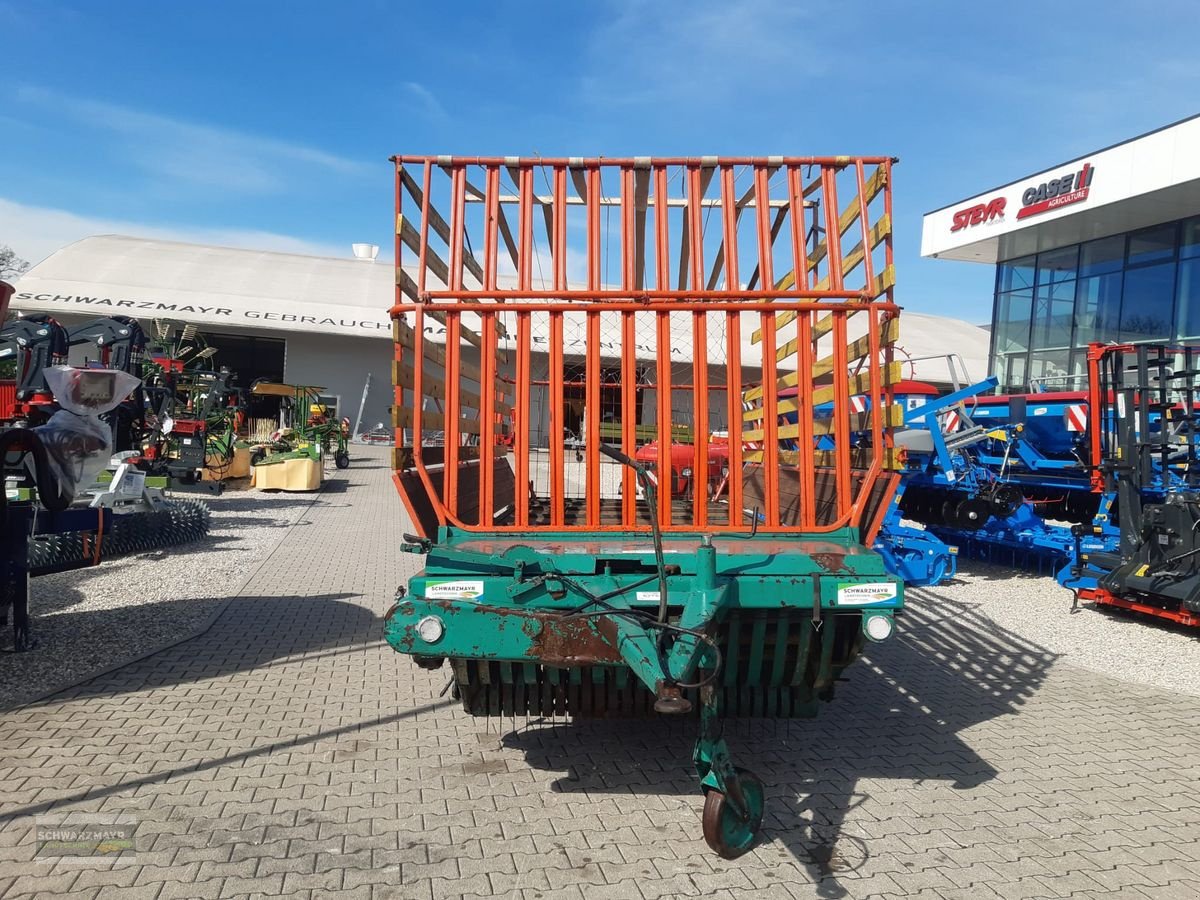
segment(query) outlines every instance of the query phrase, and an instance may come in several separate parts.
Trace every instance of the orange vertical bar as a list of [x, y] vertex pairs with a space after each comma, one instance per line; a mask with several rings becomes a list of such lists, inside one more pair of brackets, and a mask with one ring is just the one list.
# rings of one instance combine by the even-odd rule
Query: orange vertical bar
[[445, 392], [446, 396], [443, 427], [444, 443], [444, 494], [446, 509], [457, 518], [459, 513], [457, 494], [458, 482], [459, 450], [461, 439], [459, 427], [460, 423], [460, 326], [459, 311], [450, 308], [446, 313], [446, 337]]
[[833, 348], [833, 370], [834, 402], [833, 417], [836, 501], [837, 515], [841, 518], [851, 507], [851, 458], [849, 418], [850, 400], [847, 358], [847, 327], [845, 310], [835, 310], [832, 330]]
[[[622, 452], [631, 458], [636, 456], [637, 401], [636, 342], [635, 314], [631, 312], [622, 312], [621, 364], [622, 392], [621, 414], [622, 418]], [[628, 527], [637, 525], [637, 506], [635, 473], [626, 465], [622, 472], [622, 524]]]
[[518, 289], [523, 290], [530, 290], [532, 285], [532, 273], [533, 195], [534, 174], [532, 168], [526, 166], [519, 169], [519, 212], [518, 263], [517, 267]]
[[464, 164], [458, 163], [453, 165], [451, 177], [451, 218], [450, 222], [451, 236], [449, 251], [449, 290], [460, 292], [463, 288], [463, 266], [464, 256], [466, 173]]
[[816, 491], [815, 452], [813, 421], [814, 415], [812, 399], [813, 391], [812, 367], [817, 355], [812, 339], [812, 312], [807, 311], [797, 314], [797, 401], [799, 458], [798, 475], [800, 486], [800, 525], [805, 528], [813, 528], [816, 524], [815, 495]]
[[567, 289], [567, 174], [565, 166], [557, 165], [553, 171], [553, 241], [551, 249], [553, 274], [553, 288], [558, 291]]
[[601, 267], [601, 183], [601, 173], [598, 166], [592, 166], [587, 170], [585, 183], [587, 187], [586, 205], [587, 217], [587, 241], [588, 251], [587, 282], [590, 290], [599, 290], [602, 282]]
[[[402, 164], [397, 160], [395, 166], [394, 201], [395, 218], [394, 255], [396, 274], [395, 283], [395, 301], [398, 306], [405, 300], [399, 278], [403, 265], [403, 242], [400, 235], [403, 212]], [[393, 326], [394, 349], [394, 362], [398, 370], [402, 366], [405, 357], [403, 345], [395, 339], [398, 326], [395, 322]], [[404, 399], [404, 388], [399, 384], [393, 384], [393, 402], [396, 410], [401, 411], [405, 408]], [[404, 428], [402, 424], [395, 424], [393, 432], [393, 442], [395, 447], [400, 448], [405, 446]], [[403, 322], [403, 315], [399, 315], [397, 320]]]
[[[631, 458], [636, 455], [637, 400], [636, 368], [637, 358], [635, 313], [622, 312], [621, 365], [621, 390], [622, 452]], [[622, 279], [622, 289], [629, 292], [635, 290], [636, 270], [634, 170], [630, 167], [622, 167], [621, 174]], [[637, 506], [635, 473], [626, 465], [622, 470], [622, 522], [625, 527], [637, 526]]]
[[763, 483], [766, 525], [770, 528], [780, 527], [779, 493], [780, 489], [778, 431], [778, 391], [775, 317], [773, 313], [764, 312], [760, 314], [763, 361], [762, 367], [763, 389]]
[[[497, 284], [498, 252], [499, 238], [498, 230], [500, 181], [500, 171], [498, 165], [488, 165], [485, 171], [485, 200], [483, 286], [485, 291], [495, 291]], [[492, 345], [484, 344], [485, 352]]]
[[[799, 496], [798, 525], [808, 528], [815, 526], [815, 479], [813, 435], [813, 413], [811, 401], [811, 365], [815, 358], [811, 344], [811, 313], [806, 311], [796, 315], [797, 341], [797, 412], [798, 431], [797, 438], [798, 454], [797, 477]], [[787, 189], [791, 229], [794, 289], [804, 291], [809, 289], [809, 273], [807, 249], [807, 236], [802, 174], [799, 166], [791, 165], [787, 169]], [[807, 396], [803, 386], [804, 382], [808, 384]]]
[[[884, 160], [882, 164], [885, 174], [884, 199], [884, 212], [888, 220], [889, 226], [885, 242], [885, 266], [890, 267], [894, 264], [893, 251], [893, 230], [892, 225], [894, 221], [892, 203], [892, 180], [891, 175], [892, 165], [891, 160]], [[889, 303], [894, 299], [894, 286], [889, 286], [886, 292]]]
[[[671, 524], [671, 495], [674, 484], [671, 449], [673, 430], [671, 426], [672, 410], [671, 333], [670, 312], [656, 313], [657, 400], [657, 463], [659, 522], [663, 526]], [[670, 289], [670, 275], [668, 177], [666, 166], [661, 164], [654, 167], [656, 290]]]
[[835, 291], [844, 290], [839, 213], [837, 203], [836, 170], [831, 166], [823, 165], [821, 174], [822, 192], [826, 233], [828, 270], [829, 274], [829, 289]]
[[[733, 526], [742, 524], [744, 520], [742, 495], [743, 491], [742, 436], [744, 425], [742, 399], [742, 353], [740, 331], [740, 313], [728, 312], [726, 324], [727, 344], [727, 365], [726, 370], [729, 470], [728, 482], [729, 524]], [[737, 199], [734, 166], [726, 164], [721, 166], [721, 200], [725, 278], [725, 289], [732, 292], [740, 287], [739, 280], [737, 227]]]
[[[883, 411], [884, 401], [881, 389], [881, 376], [880, 361], [881, 339], [880, 331], [881, 315], [874, 309], [866, 311], [869, 330], [868, 338], [869, 350], [869, 400], [871, 407], [870, 414], [872, 437], [870, 446], [875, 448], [882, 463], [886, 458]], [[869, 489], [869, 485], [864, 484], [862, 489]]]
[[[395, 276], [394, 299], [395, 305], [400, 305], [404, 300], [399, 278], [403, 265], [403, 243], [400, 236], [403, 211], [402, 176], [403, 167], [398, 158], [395, 162], [394, 183], [394, 223], [395, 227], [394, 244]], [[401, 385], [393, 384], [393, 403], [396, 410], [404, 410], [404, 391]], [[396, 448], [404, 447], [404, 428], [400, 425], [395, 425], [393, 431], [393, 443]], [[399, 342], [394, 340], [393, 354], [395, 363], [398, 369], [404, 361], [403, 348]], [[0, 316], [5, 311], [0, 310]]]
[[514, 403], [514, 426], [513, 449], [515, 465], [515, 524], [519, 526], [529, 525], [529, 444], [531, 431], [529, 419], [530, 410], [531, 362], [531, 325], [529, 312], [519, 311], [517, 315], [517, 338], [516, 379]]
[[423, 307], [418, 305], [414, 312], [413, 361], [413, 385], [412, 392], [413, 402], [411, 413], [412, 446], [416, 455], [420, 454], [423, 437], [422, 433], [423, 391]]
[[[586, 327], [585, 449], [586, 482], [585, 489], [587, 520], [590, 526], [600, 525], [601, 458], [599, 450], [601, 411], [600, 321], [598, 312], [588, 312]], [[589, 291], [598, 291], [601, 287], [601, 174], [598, 166], [590, 166], [586, 172], [587, 250], [588, 255], [587, 274], [587, 286]]]
[[658, 438], [656, 472], [659, 488], [658, 493], [659, 519], [660, 525], [669, 525], [671, 521], [671, 497], [674, 481], [672, 468], [671, 447], [673, 433], [672, 424], [672, 377], [670, 312], [657, 312], [656, 317], [656, 375], [657, 409], [656, 413]]
[[[394, 193], [395, 232], [394, 237], [394, 259], [397, 273], [401, 272], [403, 260], [403, 242], [400, 237], [403, 208], [402, 174], [403, 165], [397, 160], [395, 164]], [[397, 277], [395, 289], [395, 301], [398, 306], [403, 300], [403, 294]]]
[[482, 326], [481, 336], [483, 347], [480, 355], [481, 369], [479, 412], [480, 434], [480, 448], [479, 524], [484, 527], [493, 525], [494, 495], [493, 487], [495, 438], [496, 430], [494, 397], [496, 386], [496, 328], [495, 311], [478, 312]]
[[561, 311], [551, 311], [549, 315], [550, 411], [549, 422], [551, 525], [562, 526], [564, 519], [565, 475], [563, 386], [564, 376], [563, 345], [563, 323]]
[[[761, 316], [764, 431], [763, 478], [766, 522], [769, 527], [778, 527], [780, 523], [779, 496], [781, 487], [778, 436], [778, 390], [775, 315], [764, 312]], [[754, 187], [759, 269], [763, 289], [773, 289], [775, 285], [772, 245], [769, 182], [770, 175], [766, 166], [759, 164], [754, 168]]]
[[727, 312], [726, 318], [727, 352], [726, 380], [728, 427], [728, 471], [727, 493], [729, 508], [729, 526], [741, 525], [744, 518], [742, 511], [742, 440], [743, 420], [741, 375], [742, 371], [740, 325], [740, 312]]
[[[709, 476], [708, 469], [708, 446], [709, 440], [707, 314], [701, 310], [693, 313], [693, 353], [692, 368], [694, 461], [693, 466], [693, 525], [704, 528], [707, 524]], [[690, 164], [687, 170], [688, 234], [691, 282], [695, 290], [704, 289], [705, 283], [702, 207], [703, 182], [701, 168], [698, 164]]]
[[856, 168], [856, 179], [859, 202], [859, 216], [861, 227], [864, 255], [863, 262], [866, 287], [869, 291], [874, 282], [874, 266], [871, 253], [871, 231], [868, 206], [865, 194], [865, 183], [864, 168], [862, 160], [858, 159], [855, 164]]
[[721, 205], [723, 220], [723, 238], [725, 281], [725, 289], [732, 292], [740, 288], [738, 271], [737, 236], [737, 198], [734, 167], [730, 165], [722, 165], [721, 170]]
[[763, 288], [769, 291], [775, 287], [771, 231], [771, 220], [769, 183], [770, 175], [766, 166], [757, 164], [754, 171], [754, 190], [759, 259], [760, 280]]
[[1097, 343], [1090, 343], [1087, 350], [1089, 437], [1091, 469], [1091, 486], [1093, 492], [1102, 492], [1105, 486], [1105, 477], [1100, 468], [1100, 464], [1104, 458], [1104, 432], [1107, 427], [1108, 418], [1105, 403], [1116, 402], [1116, 397], [1109, 398], [1102, 390], [1102, 375], [1101, 366], [1105, 353], [1104, 347]]
[[586, 419], [585, 451], [586, 457], [586, 499], [587, 521], [590, 526], [600, 525], [601, 488], [599, 444], [600, 440], [601, 371], [600, 358], [600, 312], [590, 310], [587, 314], [585, 411]]
[[432, 166], [432, 162], [426, 162], [424, 166], [420, 232], [420, 250], [418, 256], [417, 288], [418, 296], [418, 302], [423, 302], [424, 296], [427, 289], [427, 258], [429, 229], [430, 225]]
[[799, 166], [789, 166], [787, 171], [788, 181], [788, 193], [791, 221], [791, 230], [795, 283], [796, 289], [805, 290], [809, 289], [809, 271], [807, 251], [807, 234], [802, 174]]
[[693, 524], [700, 528], [707, 525], [709, 478], [708, 468], [709, 450], [709, 410], [706, 312], [701, 311], [693, 312], [693, 371], [692, 380], [694, 420], [693, 436], [694, 444], [693, 493]]

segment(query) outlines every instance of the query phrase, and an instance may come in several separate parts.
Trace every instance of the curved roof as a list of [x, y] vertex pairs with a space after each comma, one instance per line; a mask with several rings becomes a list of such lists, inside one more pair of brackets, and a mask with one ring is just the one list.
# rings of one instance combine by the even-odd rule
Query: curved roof
[[[383, 262], [220, 247], [115, 235], [98, 235], [67, 245], [25, 273], [17, 282], [14, 308], [95, 316], [122, 314], [146, 318], [162, 318], [239, 328], [345, 334], [383, 338], [392, 336], [388, 311], [394, 301], [394, 270]], [[906, 377], [943, 383], [950, 381], [944, 355], [957, 352], [972, 379], [981, 379], [987, 372], [989, 332], [962, 320], [906, 311], [901, 317], [900, 356], [918, 359], [904, 370]]]

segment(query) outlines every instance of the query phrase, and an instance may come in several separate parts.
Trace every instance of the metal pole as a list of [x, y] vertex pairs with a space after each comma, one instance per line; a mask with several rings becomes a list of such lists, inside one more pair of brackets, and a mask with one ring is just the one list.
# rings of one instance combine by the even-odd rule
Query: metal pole
[[352, 434], [353, 439], [357, 442], [359, 441], [360, 429], [366, 401], [368, 395], [371, 378], [371, 373], [368, 372], [362, 393]]

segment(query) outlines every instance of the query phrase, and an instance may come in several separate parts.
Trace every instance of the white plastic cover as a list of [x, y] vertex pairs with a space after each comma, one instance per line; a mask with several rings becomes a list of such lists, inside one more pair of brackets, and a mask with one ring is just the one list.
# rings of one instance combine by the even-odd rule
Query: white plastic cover
[[139, 379], [125, 372], [106, 369], [81, 369], [68, 366], [56, 366], [45, 370], [45, 379], [60, 409], [52, 415], [47, 423], [34, 429], [46, 447], [56, 478], [66, 491], [76, 493], [80, 485], [91, 484], [108, 463], [112, 453], [112, 434], [110, 426], [99, 417], [117, 407], [140, 383]]

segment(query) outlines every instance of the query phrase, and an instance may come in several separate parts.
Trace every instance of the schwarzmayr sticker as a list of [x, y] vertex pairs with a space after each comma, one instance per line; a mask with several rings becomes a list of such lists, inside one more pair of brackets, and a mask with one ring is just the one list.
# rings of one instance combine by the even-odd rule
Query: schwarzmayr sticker
[[484, 581], [475, 580], [471, 581], [452, 581], [427, 583], [423, 595], [428, 599], [447, 599], [470, 600], [479, 599], [484, 594]]
[[853, 606], [868, 605], [895, 599], [897, 595], [897, 584], [889, 582], [883, 583], [841, 583], [838, 587], [836, 603], [840, 606]]

